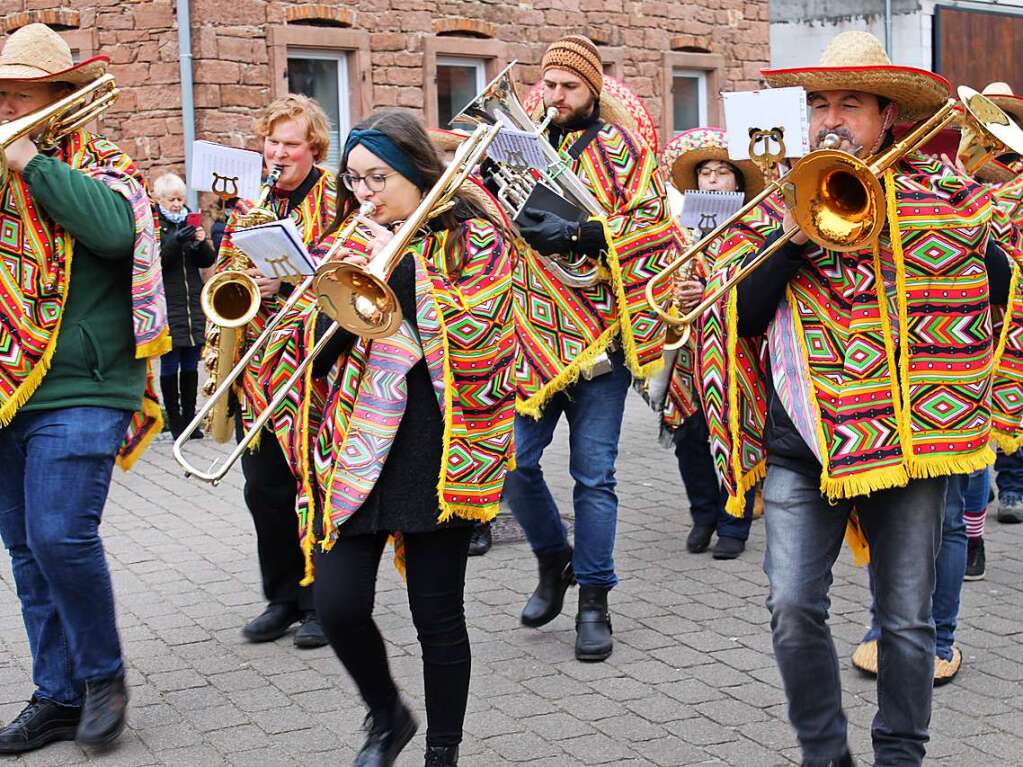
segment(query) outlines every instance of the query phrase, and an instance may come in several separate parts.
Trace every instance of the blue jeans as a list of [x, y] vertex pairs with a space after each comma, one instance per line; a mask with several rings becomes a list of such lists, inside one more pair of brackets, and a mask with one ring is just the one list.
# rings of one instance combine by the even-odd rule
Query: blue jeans
[[107, 496], [115, 456], [132, 414], [126, 411], [100, 407], [76, 407], [19, 413], [0, 434], [0, 534], [9, 553], [33, 661], [33, 676], [37, 696], [64, 704], [80, 705], [84, 682], [113, 678], [123, 671], [121, 651], [116, 625], [112, 585], [98, 528]]
[[197, 372], [202, 346], [175, 347], [160, 357], [160, 376], [166, 376], [177, 375], [179, 371]]
[[[936, 629], [936, 655], [946, 660], [951, 660], [960, 605], [960, 599], [967, 563], [967, 538], [964, 511], [979, 508], [969, 505], [982, 496], [984, 501], [980, 508], [987, 504], [988, 482], [988, 470], [984, 469], [967, 475], [953, 475], [949, 477], [941, 533], [941, 542], [936, 561], [936, 576], [932, 602], [933, 617]], [[877, 640], [881, 634], [877, 623], [874, 604], [872, 599], [871, 610], [871, 625], [863, 641]], [[872, 565], [868, 571], [871, 594], [874, 595], [874, 575]]]
[[767, 605], [771, 612], [774, 650], [789, 704], [789, 716], [807, 760], [839, 759], [847, 747], [847, 720], [842, 709], [838, 659], [827, 623], [832, 569], [841, 549], [848, 516], [854, 505], [870, 547], [875, 569], [878, 620], [881, 627], [877, 688], [878, 710], [871, 727], [876, 767], [897, 767], [922, 764], [930, 719], [936, 631], [930, 614], [947, 481], [943, 478], [912, 480], [908, 485], [830, 504], [819, 492], [819, 479], [771, 464], [764, 485], [764, 499], [767, 545], [764, 568], [771, 584]]
[[691, 514], [695, 525], [715, 528], [719, 537], [729, 537], [744, 541], [748, 539], [751, 525], [754, 489], [748, 493], [744, 517], [734, 517], [725, 511], [727, 495], [721, 488], [710, 451], [709, 440], [709, 431], [703, 412], [699, 410], [683, 422], [674, 435], [675, 451], [680, 473], [689, 502]]
[[1011, 499], [1015, 502], [1023, 501], [1023, 447], [1014, 453], [1008, 454], [998, 453], [995, 466], [999, 500], [1009, 501]]
[[574, 480], [575, 542], [573, 566], [579, 584], [612, 588], [617, 582], [613, 559], [618, 503], [616, 492], [615, 464], [626, 396], [631, 382], [631, 374], [625, 366], [622, 351], [609, 354], [614, 367], [612, 371], [591, 380], [581, 379], [566, 391], [559, 392], [545, 406], [539, 420], [516, 415], [515, 429], [517, 469], [506, 477], [504, 495], [535, 553], [540, 554], [564, 549], [568, 544], [567, 533], [557, 506], [545, 481], [540, 463], [545, 448], [549, 445], [562, 414], [566, 416], [569, 428], [570, 474]]

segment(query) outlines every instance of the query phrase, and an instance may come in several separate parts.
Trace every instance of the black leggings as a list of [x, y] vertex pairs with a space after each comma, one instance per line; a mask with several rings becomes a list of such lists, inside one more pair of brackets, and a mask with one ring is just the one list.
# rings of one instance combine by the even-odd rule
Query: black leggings
[[[405, 533], [408, 600], [422, 650], [429, 745], [448, 746], [461, 743], [471, 670], [471, 656], [464, 611], [463, 597], [470, 527], [457, 527], [425, 533]], [[357, 685], [361, 696], [372, 711], [392, 706], [399, 692], [390, 674], [384, 641], [372, 617], [379, 562], [388, 537], [385, 532], [340, 538], [328, 553], [315, 555], [316, 576], [314, 590], [316, 612], [333, 649]]]

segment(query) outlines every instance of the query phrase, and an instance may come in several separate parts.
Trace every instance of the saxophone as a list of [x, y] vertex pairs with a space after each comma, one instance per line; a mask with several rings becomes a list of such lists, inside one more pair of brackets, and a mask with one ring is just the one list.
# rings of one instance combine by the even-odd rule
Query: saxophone
[[[227, 268], [211, 277], [203, 287], [200, 298], [202, 309], [208, 320], [205, 338], [204, 366], [209, 374], [202, 391], [205, 396], [210, 397], [234, 366], [237, 353], [245, 332], [245, 326], [254, 318], [260, 307], [261, 300], [258, 285], [245, 271], [254, 267], [251, 259], [231, 243], [224, 246]], [[233, 229], [244, 229], [277, 220], [276, 212], [267, 207], [272, 189], [281, 175], [281, 168], [275, 166], [267, 176], [256, 205], [235, 219]], [[216, 442], [227, 442], [234, 433], [228, 397], [222, 397], [208, 414], [205, 426]]]

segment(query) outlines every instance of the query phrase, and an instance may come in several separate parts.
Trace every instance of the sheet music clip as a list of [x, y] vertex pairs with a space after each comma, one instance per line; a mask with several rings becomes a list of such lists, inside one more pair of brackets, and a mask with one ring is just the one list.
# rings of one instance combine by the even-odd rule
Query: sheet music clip
[[784, 127], [775, 127], [768, 129], [762, 129], [758, 127], [750, 127], [749, 132], [750, 140], [748, 153], [751, 161], [759, 168], [766, 179], [772, 178], [776, 167], [786, 156], [786, 149], [784, 139]]

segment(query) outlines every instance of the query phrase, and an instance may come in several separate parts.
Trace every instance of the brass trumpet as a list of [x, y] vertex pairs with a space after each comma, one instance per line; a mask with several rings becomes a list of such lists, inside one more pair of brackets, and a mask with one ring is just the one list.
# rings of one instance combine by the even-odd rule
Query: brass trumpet
[[[227, 408], [230, 396], [235, 384], [255, 357], [269, 343], [270, 337], [290, 310], [296, 305], [308, 288], [315, 283], [316, 274], [307, 277], [296, 287], [280, 310], [268, 322], [262, 333], [253, 341], [238, 362], [221, 376], [218, 384], [205, 403], [174, 443], [173, 450], [174, 456], [186, 472], [186, 476], [192, 476], [215, 485], [222, 479], [253, 441], [283, 397], [274, 399], [269, 408], [258, 416], [254, 423], [241, 438], [235, 448], [222, 463], [212, 465], [209, 470], [203, 471], [192, 466], [183, 455], [183, 448], [210, 413]], [[357, 215], [337, 234], [334, 244], [323, 259], [326, 265], [343, 243], [350, 238], [363, 218], [371, 216], [376, 207], [374, 203], [368, 202], [362, 205]], [[286, 394], [298, 379], [294, 377], [283, 390]], [[315, 358], [315, 352], [308, 359]]]
[[[1004, 151], [1023, 153], [1023, 132], [988, 98], [966, 87], [959, 87], [960, 100], [952, 99], [885, 152], [868, 162], [833, 148], [819, 149], [800, 159], [786, 175], [769, 185], [729, 219], [714, 229], [647, 284], [646, 301], [672, 331], [680, 334], [680, 344], [687, 340], [693, 323], [730, 290], [745, 279], [800, 231], [820, 247], [841, 252], [857, 250], [878, 237], [886, 222], [886, 205], [879, 178], [906, 154], [925, 144], [956, 119], [964, 121], [964, 133], [973, 136], [971, 146], [961, 150], [975, 167]], [[654, 287], [695, 257], [752, 209], [779, 190], [783, 193], [797, 225], [759, 253], [689, 312], [675, 318], [662, 308], [654, 298]]]
[[3, 150], [20, 138], [38, 133], [32, 140], [40, 150], [52, 149], [68, 134], [84, 126], [96, 118], [112, 105], [119, 95], [114, 76], [106, 74], [48, 106], [0, 125], [0, 187], [5, 185], [9, 171]]

